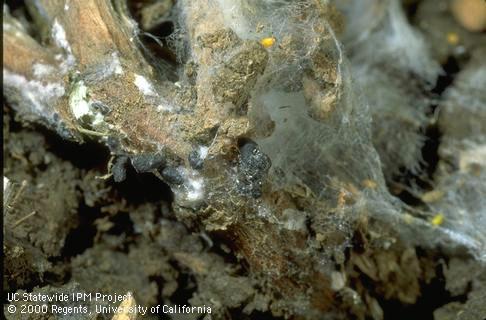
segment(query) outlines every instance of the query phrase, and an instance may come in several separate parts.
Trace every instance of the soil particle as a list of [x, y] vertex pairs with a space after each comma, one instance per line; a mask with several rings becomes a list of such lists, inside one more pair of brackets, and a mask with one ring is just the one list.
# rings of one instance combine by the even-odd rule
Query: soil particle
[[463, 310], [463, 305], [457, 302], [453, 302], [435, 310], [434, 313], [434, 320], [455, 320], [458, 318], [458, 314], [460, 314]]
[[33, 246], [42, 250], [48, 257], [59, 256], [63, 247], [66, 236], [77, 224], [77, 212], [79, 195], [77, 190], [81, 173], [79, 169], [75, 168], [72, 164], [59, 158], [45, 149], [46, 142], [39, 134], [28, 132], [10, 133], [9, 138], [5, 145], [7, 149], [5, 156], [5, 175], [18, 186], [14, 190], [14, 202], [4, 216], [5, 225], [14, 237], [28, 240]]
[[137, 245], [131, 247], [127, 258], [131, 261], [136, 261], [138, 265], [140, 273], [148, 278], [155, 278], [162, 279], [162, 288], [158, 288], [161, 290], [162, 296], [166, 298], [171, 296], [175, 292], [178, 287], [177, 278], [178, 280], [179, 273], [170, 263], [168, 255], [156, 244], [145, 241], [140, 241]]
[[199, 44], [204, 48], [209, 48], [214, 51], [219, 52], [224, 51], [230, 48], [235, 46], [240, 43], [240, 41], [236, 34], [230, 29], [220, 30], [215, 32], [202, 35], [198, 39]]
[[222, 102], [231, 102], [238, 110], [247, 99], [251, 90], [255, 84], [259, 75], [263, 73], [268, 60], [268, 55], [264, 48], [257, 42], [247, 41], [237, 52], [232, 54], [224, 65], [217, 71], [215, 76], [212, 81], [212, 86], [215, 97], [219, 98]]
[[2, 288], [6, 291], [14, 291], [18, 288], [27, 288], [39, 283], [42, 281], [44, 273], [51, 268], [51, 263], [47, 261], [42, 252], [37, 248], [33, 247], [30, 243], [25, 240], [13, 237], [8, 231], [5, 235], [3, 246], [5, 268], [3, 276], [4, 283]]
[[224, 306], [230, 308], [238, 307], [249, 300], [252, 295], [254, 290], [248, 278], [221, 274], [213, 273], [197, 281], [199, 286], [198, 294], [190, 300], [194, 305], [198, 305], [211, 302], [216, 306]]
[[76, 257], [72, 261], [72, 279], [80, 284], [81, 287], [88, 292], [97, 293], [112, 294], [116, 293], [120, 294], [124, 294], [129, 291], [134, 293], [136, 301], [145, 306], [150, 306], [156, 304], [158, 293], [158, 288], [156, 283], [149, 280], [141, 269], [138, 261], [129, 258], [127, 254], [110, 250], [104, 246], [98, 245], [87, 250], [82, 254]]
[[[382, 297], [387, 300], [398, 300], [402, 303], [411, 305], [415, 303], [420, 296], [421, 288], [421, 283], [430, 281], [432, 266], [428, 265], [426, 261], [421, 260], [413, 249], [392, 248], [388, 250], [376, 251], [369, 255], [370, 252], [362, 254], [357, 254], [353, 252], [349, 261], [352, 264], [359, 270], [360, 274], [364, 275], [373, 282], [374, 290]], [[359, 283], [359, 287], [365, 284], [368, 280], [362, 279]]]
[[478, 278], [482, 270], [478, 264], [471, 260], [467, 260], [456, 258], [452, 258], [447, 265], [444, 265], [444, 275], [446, 279], [446, 289], [454, 296], [456, 296], [464, 294], [473, 280]]
[[483, 320], [486, 316], [486, 307], [484, 303], [486, 300], [486, 270], [480, 265], [470, 258], [458, 257], [451, 259], [448, 263], [443, 265], [445, 278], [446, 282], [445, 287], [455, 301], [449, 303], [435, 310], [434, 315], [434, 320], [446, 320], [450, 319], [461, 320]]

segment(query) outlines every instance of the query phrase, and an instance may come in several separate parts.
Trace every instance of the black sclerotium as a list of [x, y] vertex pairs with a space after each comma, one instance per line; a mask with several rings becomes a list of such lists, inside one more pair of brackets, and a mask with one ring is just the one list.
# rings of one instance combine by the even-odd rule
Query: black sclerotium
[[106, 138], [106, 143], [108, 147], [112, 154], [123, 154], [123, 149], [119, 139], [110, 136]]
[[115, 182], [121, 182], [125, 180], [126, 178], [126, 168], [129, 158], [126, 156], [119, 156], [114, 160], [113, 165], [111, 169], [112, 175], [113, 173], [113, 178]]
[[91, 105], [95, 110], [100, 112], [102, 115], [106, 115], [110, 113], [111, 111], [111, 109], [105, 104], [99, 101], [93, 101]]
[[262, 192], [262, 182], [268, 171], [271, 166], [271, 162], [268, 156], [261, 152], [256, 143], [252, 142], [246, 142], [240, 149], [240, 156], [238, 166], [238, 189], [241, 194], [255, 198], [261, 197]]
[[183, 184], [184, 180], [184, 178], [180, 171], [176, 168], [170, 167], [168, 167], [163, 169], [160, 173], [162, 177], [165, 181], [167, 183], [170, 185], [179, 185]]
[[132, 165], [138, 173], [148, 172], [159, 169], [159, 168], [164, 167], [166, 163], [165, 158], [163, 154], [157, 153], [152, 154], [146, 153], [148, 154], [139, 154], [130, 156], [131, 161]]

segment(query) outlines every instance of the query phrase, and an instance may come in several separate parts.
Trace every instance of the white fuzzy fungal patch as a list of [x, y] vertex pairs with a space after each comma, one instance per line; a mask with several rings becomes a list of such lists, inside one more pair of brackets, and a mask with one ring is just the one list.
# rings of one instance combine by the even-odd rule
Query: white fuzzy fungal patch
[[195, 201], [200, 200], [203, 198], [204, 194], [204, 180], [201, 178], [189, 178], [186, 185], [188, 190], [187, 192], [187, 196], [186, 197], [188, 201]]
[[83, 78], [88, 82], [93, 83], [100, 83], [114, 76], [118, 75], [122, 75], [124, 72], [119, 56], [118, 52], [115, 51], [110, 54], [107, 54], [105, 58], [99, 63], [96, 66], [95, 72], [87, 75]]
[[240, 38], [247, 39], [253, 30], [246, 19], [243, 8], [246, 3], [247, 2], [243, 2], [231, 0], [217, 0], [225, 21], [225, 24], [231, 28]]
[[66, 0], [64, 6], [64, 11], [68, 11], [70, 7], [70, 0]]
[[183, 167], [179, 167], [177, 170], [183, 179], [183, 184], [174, 191], [177, 197], [180, 198], [181, 202], [190, 205], [196, 204], [203, 200], [205, 196], [205, 183], [203, 178], [196, 170], [187, 169]]
[[176, 105], [172, 102], [162, 96], [157, 95], [157, 100], [158, 104], [156, 108], [158, 112], [165, 112], [169, 113], [176, 112], [180, 110], [180, 107]]
[[151, 83], [144, 77], [140, 75], [136, 74], [135, 73], [135, 78], [134, 83], [137, 87], [144, 95], [149, 96], [157, 96], [156, 92], [155, 92]]
[[198, 154], [200, 159], [204, 160], [207, 156], [209, 151], [209, 147], [205, 146], [200, 146], [198, 150]]
[[10, 180], [6, 177], [4, 175], [3, 180], [3, 189], [4, 193], [5, 193], [9, 186], [10, 182]]
[[12, 184], [8, 178], [4, 176], [3, 179], [3, 191], [4, 199], [3, 197], [4, 209], [8, 206], [8, 204], [12, 189]]
[[170, 113], [179, 109], [163, 97], [158, 94], [154, 87], [152, 83], [143, 76], [138, 74], [134, 74], [134, 83], [138, 89], [146, 98], [150, 98], [151, 102], [156, 105], [155, 109], [159, 112], [165, 112]]
[[[75, 59], [72, 53], [72, 50], [68, 41], [67, 40], [66, 34], [64, 29], [58, 21], [59, 20], [55, 19], [52, 27], [51, 34], [53, 40], [56, 45], [57, 46], [65, 51], [66, 54], [65, 61], [60, 65], [64, 72], [68, 71], [66, 70], [75, 63]], [[62, 56], [56, 56], [56, 58], [62, 58]]]
[[69, 104], [74, 117], [78, 120], [87, 115], [90, 114], [89, 104], [87, 100], [87, 96], [88, 88], [85, 86], [83, 81], [79, 81], [75, 86], [70, 96], [69, 100]]
[[33, 74], [35, 77], [39, 78], [52, 74], [55, 70], [55, 68], [49, 65], [39, 63], [35, 63], [32, 68]]
[[157, 111], [162, 112], [173, 112], [174, 110], [174, 108], [170, 105], [161, 104], [157, 106]]
[[472, 237], [471, 237], [465, 233], [457, 232], [457, 231], [446, 228], [445, 228], [438, 229], [445, 234], [453, 241], [457, 244], [463, 245], [468, 248], [472, 249], [476, 252], [480, 252], [479, 257], [481, 260], [485, 261], [486, 255], [484, 252], [484, 248], [479, 241], [478, 241]]
[[122, 65], [119, 56], [118, 52], [114, 51], [101, 63], [98, 66], [94, 80], [99, 82], [109, 78], [115, 75], [121, 75], [124, 73]]
[[3, 72], [3, 80], [6, 88], [13, 88], [17, 90], [20, 95], [25, 101], [22, 102], [22, 107], [31, 109], [28, 111], [50, 121], [55, 122], [54, 120], [50, 118], [54, 114], [54, 110], [53, 106], [58, 98], [64, 95], [65, 91], [64, 86], [60, 83], [55, 82], [51, 83], [45, 83], [35, 80], [27, 80], [23, 75], [16, 74], [4, 69]]
[[91, 102], [88, 98], [88, 88], [83, 81], [79, 81], [74, 87], [70, 95], [69, 100], [69, 105], [73, 115], [78, 120], [82, 120], [82, 118], [87, 116], [91, 119], [91, 123], [94, 127], [103, 123], [104, 123], [104, 119], [103, 115], [95, 110], [92, 106]]
[[[397, 0], [378, 1], [350, 0], [352, 1], [335, 1], [345, 14], [349, 23], [344, 39], [345, 45], [355, 53], [353, 58], [370, 63], [376, 63], [383, 64], [386, 60], [391, 65], [406, 70], [411, 70], [433, 84], [440, 70], [439, 65], [431, 57], [422, 34], [413, 28], [408, 21], [401, 2]], [[376, 50], [379, 46], [380, 50]]]
[[15, 36], [22, 37], [26, 36], [24, 34], [26, 31], [25, 27], [20, 22], [19, 20], [9, 18], [10, 14], [9, 10], [7, 5], [4, 4], [3, 10], [4, 16], [3, 27], [4, 31], [14, 32]]
[[385, 34], [384, 39], [387, 43], [387, 50], [395, 57], [395, 61], [402, 64], [406, 68], [410, 68], [418, 74], [422, 74], [429, 79], [434, 79], [439, 70], [438, 65], [429, 57], [425, 42], [420, 33], [415, 30], [408, 22], [399, 1], [394, 0], [389, 3], [388, 11], [390, 27]]
[[62, 48], [67, 51], [65, 52], [71, 53], [71, 49], [66, 37], [66, 34], [64, 29], [60, 24], [57, 19], [55, 19], [52, 28], [52, 35], [53, 39], [58, 47]]
[[13, 29], [13, 28], [10, 24], [3, 22], [3, 30], [5, 31], [9, 31]]
[[123, 73], [123, 69], [120, 62], [119, 57], [117, 52], [113, 52], [112, 55], [111, 69], [113, 69], [113, 72], [118, 75], [124, 74]]
[[103, 115], [99, 113], [94, 113], [94, 118], [92, 122], [92, 125], [96, 127], [97, 126], [98, 126], [104, 123], [105, 122], [104, 119]]
[[284, 228], [288, 230], [299, 231], [306, 231], [306, 216], [305, 212], [302, 212], [298, 210], [292, 209], [285, 209], [280, 220], [281, 223]]

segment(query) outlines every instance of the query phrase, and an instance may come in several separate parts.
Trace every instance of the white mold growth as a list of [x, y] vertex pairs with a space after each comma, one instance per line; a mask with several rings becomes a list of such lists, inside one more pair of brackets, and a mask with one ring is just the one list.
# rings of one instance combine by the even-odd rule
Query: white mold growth
[[91, 101], [88, 96], [88, 88], [83, 81], [78, 81], [80, 82], [76, 83], [70, 95], [69, 100], [69, 105], [73, 115], [78, 121], [83, 122], [87, 122], [91, 125], [96, 127], [104, 123], [104, 119], [103, 115], [94, 108]]
[[191, 178], [187, 179], [186, 184], [187, 192], [186, 199], [191, 202], [195, 201], [202, 200], [204, 195], [204, 181], [202, 178], [198, 177], [199, 178]]
[[[340, 114], [330, 123], [320, 123], [311, 118], [308, 113], [309, 107], [302, 92], [267, 91], [254, 103], [263, 107], [275, 124], [275, 128], [271, 136], [256, 140], [263, 152], [270, 157], [272, 164], [271, 172], [281, 170], [286, 173], [284, 177], [280, 177], [275, 183], [285, 185], [302, 184], [306, 185], [317, 195], [329, 193], [328, 187], [330, 177], [344, 181], [349, 181], [356, 185], [360, 185], [363, 180], [371, 178], [376, 181], [382, 182], [381, 169], [379, 159], [368, 138], [368, 132], [370, 121], [366, 106], [358, 110], [353, 110], [353, 104], [343, 105]], [[366, 160], [362, 157], [366, 153]]]
[[107, 54], [100, 62], [89, 68], [89, 71], [84, 73], [83, 78], [87, 83], [100, 83], [105, 81], [111, 78], [119, 75], [123, 75], [124, 72], [122, 64], [119, 57], [119, 54], [116, 50], [110, 53], [112, 54]]
[[3, 189], [5, 200], [9, 198], [10, 193], [11, 185], [10, 179], [4, 176], [3, 179]]
[[[430, 239], [427, 235], [417, 236], [419, 224], [399, 225], [400, 218], [406, 206], [387, 191], [380, 159], [371, 140], [371, 119], [368, 105], [362, 98], [359, 90], [351, 80], [351, 71], [341, 51], [341, 47], [328, 22], [306, 10], [312, 7], [300, 2], [289, 5], [286, 1], [235, 1], [217, 0], [223, 14], [226, 27], [230, 27], [241, 39], [259, 39], [263, 36], [273, 35], [279, 43], [268, 51], [269, 61], [264, 73], [251, 96], [249, 114], [250, 120], [256, 127], [263, 122], [271, 122], [272, 129], [251, 137], [258, 145], [261, 151], [271, 159], [271, 165], [266, 182], [275, 190], [284, 190], [316, 201], [305, 209], [315, 225], [324, 230], [331, 227], [342, 233], [345, 239], [341, 245], [345, 246], [352, 233], [351, 221], [364, 212], [390, 223], [406, 239], [422, 244], [436, 245], [443, 242], [445, 233], [436, 227], [434, 234], [443, 236]], [[383, 6], [379, 20], [360, 21], [359, 25], [367, 27], [351, 30], [355, 37], [346, 38], [355, 64], [371, 69], [385, 65], [395, 72], [401, 72], [405, 75], [413, 73], [420, 77], [420, 81], [433, 83], [439, 71], [438, 64], [431, 59], [421, 35], [409, 24], [398, 0], [363, 0], [367, 5], [357, 5], [360, 0], [347, 2], [360, 10], [348, 12], [349, 21], [376, 16], [369, 12]], [[337, 77], [331, 80], [337, 95], [336, 105], [329, 108], [324, 117], [318, 118], [309, 115], [315, 105], [308, 98], [308, 92], [302, 90], [302, 78], [309, 66], [316, 62], [316, 56], [330, 53]], [[400, 102], [400, 121], [409, 124], [411, 128], [405, 152], [400, 149], [398, 153], [408, 155], [413, 151], [420, 156], [422, 141], [418, 131], [428, 120], [415, 103], [416, 97], [423, 98], [412, 92], [395, 90], [387, 97], [387, 101]], [[283, 208], [281, 216], [273, 211], [273, 205], [255, 199], [256, 215], [263, 219], [278, 215], [278, 223], [283, 228], [294, 230], [305, 230], [305, 214], [293, 212], [294, 208]], [[340, 214], [328, 220], [319, 214], [327, 203]], [[382, 95], [377, 94], [377, 99], [388, 93], [387, 77], [377, 77], [376, 83], [385, 83]], [[407, 160], [407, 166], [414, 168], [418, 160], [414, 157]], [[373, 181], [373, 189], [363, 189], [363, 181]], [[397, 110], [388, 110], [384, 104], [380, 109], [394, 116]], [[326, 90], [316, 86], [314, 96]], [[261, 22], [260, 35], [254, 26]], [[417, 219], [425, 225], [430, 225], [429, 221]], [[399, 90], [403, 82], [395, 85]], [[401, 100], [406, 93], [406, 102]], [[428, 100], [423, 107], [428, 107]]]
[[73, 90], [71, 93], [69, 100], [69, 104], [74, 117], [78, 120], [87, 115], [90, 114], [89, 104], [87, 100], [87, 95], [88, 89], [82, 80], [75, 85]]
[[3, 209], [4, 213], [5, 211], [8, 207], [10, 198], [12, 194], [12, 184], [10, 180], [10, 179], [5, 176], [3, 176], [3, 196], [4, 194], [3, 201]]
[[162, 112], [172, 112], [174, 111], [174, 107], [170, 104], [159, 104], [157, 107], [157, 111]]
[[10, 180], [6, 177], [4, 175], [3, 180], [3, 189], [5, 193], [8, 188], [10, 183]]
[[[439, 228], [445, 235], [442, 239], [447, 248], [453, 248], [458, 245], [464, 246], [479, 259], [486, 263], [486, 233], [484, 232], [486, 224], [486, 200], [484, 195], [486, 194], [486, 174], [484, 172], [478, 176], [469, 173], [457, 172], [447, 177], [440, 183], [439, 188], [444, 191], [443, 197], [438, 201], [431, 204], [431, 211], [443, 215], [443, 223]], [[448, 237], [452, 243], [447, 243]]]
[[376, 68], [357, 64], [353, 70], [356, 81], [361, 87], [370, 108], [373, 119], [372, 131], [373, 143], [380, 156], [385, 175], [388, 179], [405, 167], [413, 173], [419, 172], [422, 155], [421, 150], [426, 139], [422, 134], [430, 119], [425, 115], [430, 103], [429, 99], [423, 96], [418, 89], [413, 88], [412, 84], [404, 85], [405, 79], [399, 79], [395, 76], [390, 76], [380, 68]]
[[[485, 113], [486, 94], [484, 94], [484, 85], [486, 82], [486, 64], [482, 63], [477, 63], [473, 60], [465, 69], [463, 69], [455, 81], [453, 86], [449, 87], [444, 94], [444, 100], [441, 111], [451, 115], [450, 122], [454, 117], [461, 116], [459, 112], [465, 112], [468, 118], [476, 119], [474, 126], [474, 132], [477, 134], [482, 134], [484, 126], [483, 127], [486, 111]], [[473, 57], [480, 61], [481, 57]], [[486, 53], [486, 49], [479, 53]]]
[[19, 20], [15, 19], [10, 15], [10, 11], [7, 5], [5, 4], [4, 3], [3, 10], [3, 30], [5, 31], [14, 33], [16, 36], [20, 37], [24, 37], [27, 32], [26, 28], [25, 27]]
[[110, 65], [110, 70], [112, 70], [114, 74], [120, 75], [123, 74], [123, 69], [119, 59], [118, 53], [117, 52], [113, 52], [111, 56], [112, 58]]
[[161, 99], [160, 104], [158, 104], [156, 109], [157, 109], [158, 112], [169, 113], [171, 113], [176, 112], [180, 110], [180, 108], [167, 100], [162, 98], [163, 97], [157, 97], [160, 101]]
[[206, 159], [207, 156], [209, 151], [209, 147], [205, 146], [199, 146], [198, 151], [199, 158], [203, 160]]
[[116, 75], [121, 75], [124, 73], [122, 65], [117, 50], [108, 55], [101, 63], [98, 63], [91, 73], [84, 78], [89, 82], [100, 82], [105, 80]]
[[[484, 49], [473, 53], [469, 62], [456, 77], [453, 84], [444, 92], [438, 115], [438, 123], [442, 134], [439, 149], [440, 160], [433, 188], [441, 192], [441, 197], [430, 204], [432, 214], [440, 214], [444, 217], [440, 226], [453, 242], [465, 246], [479, 259], [486, 262], [486, 198], [486, 129], [485, 125], [486, 117], [486, 94], [484, 88], [484, 84], [486, 80], [486, 65], [484, 61]], [[453, 247], [450, 243], [445, 247]]]
[[396, 58], [398, 63], [405, 69], [409, 68], [417, 74], [423, 75], [425, 79], [433, 82], [439, 71], [439, 67], [437, 63], [433, 61], [428, 53], [428, 49], [423, 38], [419, 32], [413, 29], [411, 25], [407, 21], [400, 2], [396, 0], [391, 0], [388, 9], [390, 27], [385, 35], [385, 39], [390, 55]]
[[298, 210], [292, 209], [285, 209], [280, 220], [282, 227], [288, 230], [306, 232], [307, 228], [306, 227], [306, 213]]
[[70, 46], [67, 40], [65, 31], [63, 27], [60, 24], [57, 19], [55, 19], [52, 28], [52, 36], [55, 43], [58, 47], [63, 49], [68, 53], [72, 53]]
[[[66, 34], [64, 29], [58, 21], [57, 19], [54, 19], [51, 34], [53, 40], [56, 45], [57, 46], [65, 51], [65, 60], [61, 64], [61, 69], [65, 72], [67, 72], [68, 68], [75, 64], [75, 60], [69, 43], [67, 40]], [[62, 56], [58, 55], [60, 56], [55, 56], [59, 59], [62, 59]]]
[[193, 206], [203, 201], [206, 195], [205, 190], [205, 184], [204, 179], [196, 170], [187, 169], [183, 167], [179, 167], [177, 170], [179, 174], [183, 181], [181, 185], [175, 188], [174, 189], [176, 197], [179, 198], [180, 203], [189, 206]]
[[398, 69], [409, 70], [420, 76], [430, 83], [434, 83], [435, 79], [440, 71], [439, 64], [432, 59], [422, 35], [410, 25], [399, 0], [352, 0], [350, 1], [335, 1], [336, 5], [344, 11], [348, 25], [344, 39], [344, 43], [351, 52], [352, 59], [358, 59], [361, 63], [372, 64], [386, 63]]
[[154, 86], [147, 78], [141, 75], [135, 73], [133, 82], [138, 89], [144, 96], [146, 99], [152, 101], [150, 102], [157, 106], [155, 107], [158, 112], [163, 112], [170, 113], [178, 110], [178, 107], [171, 102], [165, 98], [163, 94], [159, 95]]
[[140, 75], [136, 74], [135, 75], [134, 83], [137, 87], [144, 95], [149, 96], [157, 96], [157, 93], [155, 92], [153, 87], [151, 83], [144, 77]]
[[245, 18], [246, 14], [244, 8], [246, 1], [234, 0], [217, 0], [225, 21], [225, 24], [231, 28], [239, 37], [244, 39], [248, 39], [252, 31], [251, 26]]
[[3, 76], [4, 85], [6, 90], [13, 89], [17, 90], [17, 95], [22, 98], [20, 102], [24, 111], [34, 114], [52, 124], [57, 123], [54, 119], [54, 106], [58, 98], [62, 97], [65, 92], [64, 86], [60, 83], [55, 82], [45, 83], [35, 80], [27, 80], [23, 75], [16, 74], [4, 69]]
[[57, 70], [53, 67], [49, 65], [39, 63], [35, 63], [32, 68], [33, 74], [35, 77], [40, 78], [50, 75], [56, 71]]
[[479, 242], [473, 238], [467, 235], [467, 233], [462, 233], [451, 230], [447, 228], [441, 228], [440, 231], [444, 233], [446, 237], [450, 238], [455, 244], [463, 245], [464, 246], [475, 253], [479, 252], [478, 259], [482, 261], [486, 261], [486, 255], [484, 246]]

